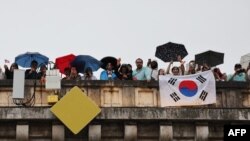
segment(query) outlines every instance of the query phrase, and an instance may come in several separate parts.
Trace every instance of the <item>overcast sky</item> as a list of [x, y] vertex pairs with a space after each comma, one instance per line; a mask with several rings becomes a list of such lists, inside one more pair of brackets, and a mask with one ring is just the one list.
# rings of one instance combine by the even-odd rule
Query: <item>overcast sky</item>
[[[170, 41], [184, 44], [189, 54], [189, 55], [183, 59], [187, 62], [193, 59], [195, 54], [208, 50], [212, 50], [225, 53], [224, 64], [219, 66], [223, 72], [232, 73], [234, 64], [239, 62], [241, 56], [250, 52], [250, 0], [88, 0], [44, 0], [40, 1], [34, 0], [0, 0], [0, 46], [1, 50], [0, 60], [3, 67], [5, 58], [13, 62], [16, 56], [27, 51], [35, 51], [47, 55], [53, 62], [56, 57], [71, 53], [77, 55], [84, 54], [88, 54], [100, 59], [105, 56], [110, 56], [121, 57], [123, 63], [131, 63], [135, 69], [135, 58], [141, 57], [144, 61], [145, 65], [148, 58], [156, 59], [154, 55], [156, 46], [163, 44]], [[166, 64], [158, 59], [161, 68], [166, 68]]]

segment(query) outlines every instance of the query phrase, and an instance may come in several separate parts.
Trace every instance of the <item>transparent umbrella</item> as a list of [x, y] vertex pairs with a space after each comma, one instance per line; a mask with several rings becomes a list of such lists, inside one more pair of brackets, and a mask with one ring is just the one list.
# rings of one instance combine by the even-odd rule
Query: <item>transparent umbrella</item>
[[247, 54], [246, 54], [242, 56], [241, 55], [240, 64], [241, 64], [243, 68], [247, 69], [248, 66], [250, 61], [250, 53], [249, 53]]

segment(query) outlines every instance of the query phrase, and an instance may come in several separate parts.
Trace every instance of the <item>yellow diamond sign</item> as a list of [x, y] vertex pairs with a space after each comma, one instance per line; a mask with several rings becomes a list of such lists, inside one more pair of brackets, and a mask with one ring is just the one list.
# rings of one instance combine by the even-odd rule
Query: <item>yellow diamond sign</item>
[[76, 134], [82, 130], [87, 124], [101, 112], [101, 109], [82, 91], [79, 87], [75, 86], [62, 98], [50, 109], [56, 116], [58, 118], [75, 134]]

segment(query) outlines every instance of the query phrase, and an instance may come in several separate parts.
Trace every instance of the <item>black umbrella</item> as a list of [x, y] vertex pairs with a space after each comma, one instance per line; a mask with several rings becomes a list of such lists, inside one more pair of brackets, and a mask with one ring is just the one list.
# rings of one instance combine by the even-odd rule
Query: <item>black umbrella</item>
[[206, 64], [211, 67], [225, 63], [224, 62], [224, 53], [217, 52], [210, 50], [203, 52], [195, 55], [195, 60], [196, 64], [202, 65]]
[[106, 69], [107, 64], [110, 63], [112, 64], [114, 70], [115, 67], [117, 67], [117, 59], [116, 58], [111, 56], [106, 56], [108, 57], [105, 57], [100, 60], [102, 63], [101, 68]]
[[182, 59], [183, 58], [188, 55], [188, 53], [184, 45], [182, 44], [180, 44], [169, 42], [168, 43], [161, 45], [156, 48], [155, 56], [164, 61], [165, 62], [178, 61], [177, 56], [180, 55]]

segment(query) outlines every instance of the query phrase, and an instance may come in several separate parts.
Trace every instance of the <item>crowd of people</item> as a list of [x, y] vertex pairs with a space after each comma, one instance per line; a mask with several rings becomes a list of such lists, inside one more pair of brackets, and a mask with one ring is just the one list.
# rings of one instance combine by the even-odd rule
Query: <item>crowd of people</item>
[[[194, 60], [190, 61], [185, 68], [185, 61], [183, 61], [181, 57], [178, 56], [178, 61], [180, 65], [178, 66], [173, 66], [173, 61], [169, 62], [166, 68], [159, 68], [156, 60], [149, 59], [146, 65], [144, 67], [142, 58], [137, 58], [135, 62], [137, 68], [133, 69], [131, 64], [122, 64], [119, 57], [116, 64], [109, 63], [105, 64], [105, 68], [100, 75], [99, 80], [139, 80], [154, 81], [158, 81], [160, 75], [188, 75], [197, 73], [209, 70], [212, 70], [216, 81], [241, 81], [245, 82], [250, 80], [250, 62], [247, 68], [242, 68], [241, 64], [235, 64], [234, 69], [234, 74], [230, 74], [222, 73], [218, 67], [214, 67], [212, 68], [207, 64], [200, 65], [196, 64]], [[86, 68], [82, 77], [78, 71], [77, 66], [72, 66], [64, 68], [64, 76], [61, 80], [98, 80], [98, 78], [93, 75], [93, 71], [90, 67]], [[34, 59], [31, 63], [30, 68], [25, 71], [25, 79], [39, 79], [44, 82], [46, 78], [46, 72], [47, 68], [46, 64], [39, 65], [39, 72], [38, 69], [38, 63]], [[0, 79], [13, 79], [14, 69], [18, 69], [18, 64], [14, 63], [9, 67], [4, 64], [4, 72], [0, 67]]]

